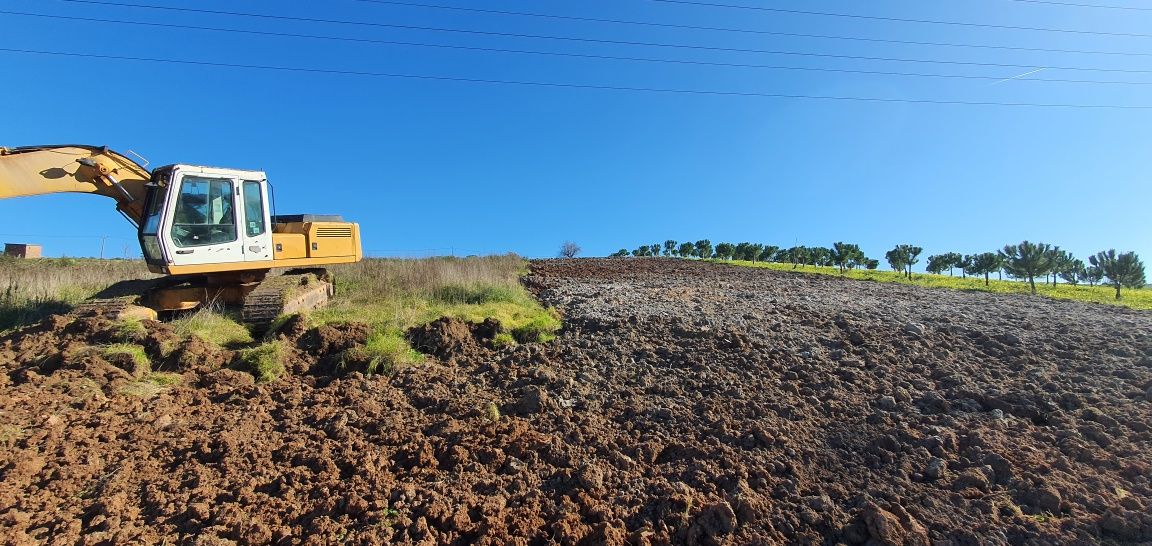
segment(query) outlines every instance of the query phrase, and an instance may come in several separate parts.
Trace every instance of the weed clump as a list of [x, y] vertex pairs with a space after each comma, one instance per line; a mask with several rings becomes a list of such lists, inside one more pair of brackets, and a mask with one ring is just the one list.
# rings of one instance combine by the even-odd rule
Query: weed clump
[[561, 327], [561, 323], [554, 311], [535, 314], [526, 321], [512, 328], [511, 335], [518, 343], [543, 343], [555, 339], [556, 333]]
[[492, 344], [494, 348], [499, 349], [516, 346], [517, 344], [516, 340], [509, 332], [501, 332], [496, 334], [492, 340]]
[[106, 346], [102, 349], [102, 356], [135, 376], [146, 374], [151, 371], [151, 362], [144, 348], [139, 345], [127, 343], [119, 343]]
[[154, 373], [148, 373], [138, 380], [127, 384], [120, 388], [120, 394], [145, 398], [152, 398], [167, 390], [171, 387], [180, 383], [183, 379], [181, 375], [173, 373], [152, 372]]
[[253, 339], [247, 328], [232, 318], [212, 306], [206, 306], [172, 322], [175, 332], [182, 337], [189, 337], [194, 335], [206, 341], [222, 347], [236, 347], [251, 343]]
[[285, 371], [285, 360], [287, 351], [285, 345], [279, 341], [269, 341], [255, 347], [241, 350], [238, 354], [238, 369], [252, 374], [258, 383], [270, 382], [280, 377]]
[[115, 329], [117, 337], [126, 342], [139, 342], [147, 337], [148, 331], [140, 319], [134, 318], [119, 319], [115, 325]]
[[407, 366], [417, 364], [423, 361], [423, 355], [412, 348], [403, 337], [396, 333], [374, 332], [368, 339], [364, 346], [356, 347], [345, 352], [341, 357], [340, 368], [345, 371], [361, 370], [370, 375], [379, 374], [392, 374]]

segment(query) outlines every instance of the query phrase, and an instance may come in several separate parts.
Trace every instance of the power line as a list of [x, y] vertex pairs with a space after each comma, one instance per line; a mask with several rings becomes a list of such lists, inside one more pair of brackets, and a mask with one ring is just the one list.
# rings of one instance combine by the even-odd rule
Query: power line
[[[336, 36], [277, 32], [177, 24], [40, 14], [0, 10], [0, 14], [80, 21], [87, 23], [110, 23], [152, 27], [224, 32], [265, 36], [316, 39], [385, 45], [400, 45], [488, 52], [523, 54], [604, 60], [691, 65], [733, 68], [748, 68], [787, 71], [799, 71], [909, 77], [1004, 81], [1004, 76], [995, 76], [887, 71], [736, 63], [606, 55], [500, 48], [385, 40]], [[1122, 85], [1152, 85], [1152, 82], [1032, 78], [1015, 78], [1024, 81], [1058, 83]]]
[[907, 58], [883, 57], [742, 48], [620, 40], [599, 39], [579, 37], [528, 34], [405, 25], [358, 21], [297, 17], [280, 15], [212, 10], [193, 8], [111, 2], [96, 0], [60, 0], [67, 2], [174, 11], [304, 22], [325, 23], [386, 28], [457, 33], [509, 37], [621, 45], [633, 45], [696, 50], [750, 53], [874, 61], [895, 62], [1030, 69], [1040, 68], [1081, 71], [1127, 73], [1152, 73], [1152, 70], [1110, 69], [1106, 68], [1028, 64], [994, 63]]
[[1093, 8], [1102, 9], [1141, 11], [1152, 11], [1152, 8], [1128, 6], [1110, 5], [1089, 4], [1066, 2], [1047, 0], [1009, 0], [1016, 2], [1053, 5], [1071, 7]]
[[[783, 32], [752, 29], [691, 25], [619, 19], [613, 19], [578, 16], [570, 16], [532, 12], [486, 9], [456, 6], [387, 0], [350, 0], [355, 2], [458, 11], [576, 21], [646, 26], [652, 27], [710, 31], [792, 37], [857, 41], [911, 45], [989, 49], [1057, 53], [1134, 56], [1152, 56], [1152, 53], [1027, 47], [964, 43], [923, 41], [836, 35]], [[1018, 1], [1041, 1], [1039, 0], [1014, 0]]]
[[709, 2], [693, 0], [650, 0], [656, 2], [675, 4], [759, 11], [790, 14], [896, 22], [985, 28], [1074, 34], [1127, 37], [1152, 38], [1152, 34], [1112, 32], [1042, 27], [1035, 27], [927, 19], [902, 18], [831, 12], [825, 12], [801, 10]]
[[477, 78], [400, 73], [393, 73], [267, 65], [245, 64], [143, 57], [122, 56], [69, 52], [0, 48], [0, 52], [60, 56], [201, 66], [321, 74], [475, 83], [555, 88], [696, 95], [759, 98], [793, 99], [879, 103], [899, 103], [941, 105], [1020, 107], [1043, 108], [1139, 110], [1152, 110], [1152, 106], [1095, 104], [1008, 102], [917, 99], [773, 93], [623, 86]]

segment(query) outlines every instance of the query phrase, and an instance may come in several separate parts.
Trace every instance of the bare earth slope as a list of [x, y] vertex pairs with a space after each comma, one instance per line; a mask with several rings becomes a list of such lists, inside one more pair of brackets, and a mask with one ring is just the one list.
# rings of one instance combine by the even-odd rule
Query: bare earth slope
[[128, 366], [84, 347], [114, 339], [115, 327], [100, 319], [52, 320], [0, 343], [0, 540], [6, 543], [343, 544], [413, 543], [564, 544], [1039, 544], [1152, 543], [1152, 314], [1102, 306], [988, 294], [939, 291], [674, 260], [537, 261], [528, 282], [544, 301], [565, 311], [566, 331], [556, 342], [496, 351], [487, 343], [494, 329], [443, 321], [413, 333], [412, 340], [438, 359], [390, 377], [366, 377], [336, 366], [342, 351], [364, 341], [366, 330], [357, 326], [311, 329], [290, 323], [281, 333], [291, 348], [291, 376], [256, 386], [246, 374], [220, 369], [236, 355], [195, 342], [175, 344], [165, 325], [151, 322], [145, 346], [157, 367], [183, 372], [184, 385], [153, 395], [141, 392]]

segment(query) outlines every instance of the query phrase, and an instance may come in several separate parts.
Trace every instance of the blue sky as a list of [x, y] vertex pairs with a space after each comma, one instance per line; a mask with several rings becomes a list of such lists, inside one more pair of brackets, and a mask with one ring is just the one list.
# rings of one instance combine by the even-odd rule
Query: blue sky
[[[983, 106], [790, 99], [546, 87], [260, 70], [2, 52], [0, 146], [85, 142], [138, 152], [154, 164], [185, 163], [264, 169], [275, 186], [278, 212], [338, 213], [361, 224], [366, 252], [376, 256], [515, 252], [550, 257], [564, 240], [576, 241], [589, 256], [671, 239], [818, 245], [853, 241], [875, 258], [899, 242], [921, 245], [926, 253], [986, 251], [1026, 238], [1058, 244], [1080, 256], [1112, 247], [1152, 258], [1151, 110]], [[1, 11], [449, 45], [708, 62], [1011, 78], [1039, 67], [1081, 67], [1114, 71], [1042, 70], [1032, 78], [1152, 82], [1152, 55], [1152, 38], [1045, 32], [792, 14], [642, 0], [410, 0], [438, 5], [780, 32], [1036, 48], [1136, 52], [1145, 56], [1044, 52], [820, 39], [488, 14], [353, 0], [322, 2], [123, 0], [132, 3], [386, 24], [727, 48], [1018, 65], [1009, 67], [879, 61], [554, 40], [192, 13], [51, 0], [0, 0]], [[384, 73], [625, 87], [947, 101], [1152, 106], [1151, 86], [911, 77], [608, 60], [267, 36], [0, 14], [0, 48]], [[720, 2], [789, 9], [1118, 33], [1147, 33], [1152, 11], [1093, 9], [1008, 0], [929, 2], [917, 0], [727, 0]], [[139, 255], [132, 228], [102, 197], [66, 195], [0, 201], [0, 240], [43, 243], [47, 255], [96, 256], [105, 237], [105, 256]]]

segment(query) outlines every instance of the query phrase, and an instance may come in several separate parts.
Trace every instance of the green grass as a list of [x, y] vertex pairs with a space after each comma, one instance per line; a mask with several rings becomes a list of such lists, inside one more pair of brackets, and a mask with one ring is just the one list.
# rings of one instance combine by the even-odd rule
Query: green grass
[[197, 336], [204, 340], [222, 347], [234, 348], [253, 343], [253, 339], [249, 330], [230, 315], [211, 307], [205, 307], [172, 321], [172, 325], [176, 333], [182, 337]]
[[116, 329], [118, 337], [125, 342], [137, 342], [146, 338], [149, 332], [140, 319], [131, 318], [117, 320]]
[[368, 375], [379, 374], [391, 374], [405, 367], [423, 362], [424, 356], [420, 353], [412, 349], [401, 334], [394, 332], [373, 332], [363, 347], [356, 347], [346, 352], [342, 357], [342, 367], [349, 365], [353, 362], [364, 363], [364, 370]]
[[[915, 285], [920, 286], [999, 293], [1030, 294], [1030, 285], [1026, 282], [991, 279], [986, 287], [984, 278], [914, 273], [911, 281], [895, 271], [865, 270], [847, 270], [842, 276], [852, 279]], [[1072, 285], [1060, 283], [1055, 286], [1044, 284], [1037, 278], [1037, 294], [1054, 299], [1068, 300], [1118, 305], [1141, 310], [1152, 310], [1152, 289], [1122, 289], [1122, 300], [1116, 300], [1114, 288], [1107, 286]], [[765, 268], [772, 270], [838, 276], [842, 275], [836, 267], [806, 266], [794, 269], [792, 264], [756, 262], [711, 260], [718, 263], [726, 263], [739, 266]]]
[[132, 369], [128, 371], [134, 375], [141, 375], [150, 372], [151, 368], [151, 362], [143, 347], [139, 345], [128, 343], [119, 343], [106, 346], [102, 348], [102, 352], [105, 357], [113, 357], [123, 355], [128, 357], [132, 363]]
[[250, 373], [261, 383], [273, 381], [281, 376], [285, 371], [284, 363], [287, 349], [281, 341], [269, 341], [251, 348], [241, 350], [239, 354], [239, 369]]

